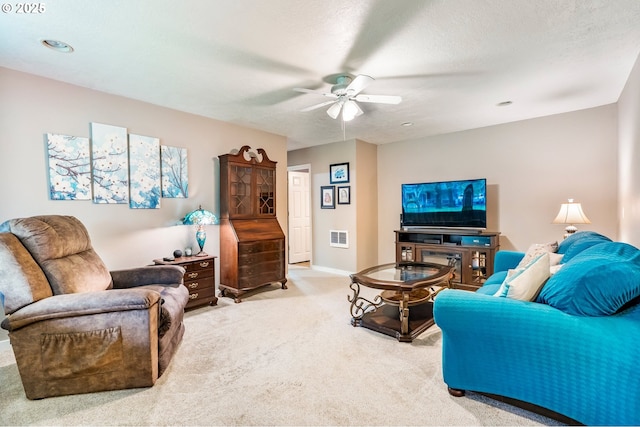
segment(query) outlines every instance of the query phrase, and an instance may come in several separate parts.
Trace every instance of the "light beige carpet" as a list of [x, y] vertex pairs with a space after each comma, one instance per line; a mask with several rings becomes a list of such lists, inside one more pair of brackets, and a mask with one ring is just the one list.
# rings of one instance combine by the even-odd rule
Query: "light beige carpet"
[[348, 277], [295, 267], [289, 273], [288, 291], [274, 285], [236, 305], [230, 298], [220, 299], [218, 306], [202, 308], [186, 313], [186, 335], [170, 367], [152, 388], [116, 391], [30, 401], [25, 397], [11, 350], [0, 351], [0, 425], [398, 425], [559, 425], [554, 421], [472, 393], [462, 398], [450, 397], [441, 375], [441, 332], [433, 326], [411, 343], [399, 343], [396, 339], [350, 325]]

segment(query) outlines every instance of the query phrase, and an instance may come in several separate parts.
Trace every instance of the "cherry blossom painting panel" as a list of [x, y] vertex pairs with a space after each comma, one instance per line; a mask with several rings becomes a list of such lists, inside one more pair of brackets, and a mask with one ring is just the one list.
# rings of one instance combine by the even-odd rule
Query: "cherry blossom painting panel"
[[46, 137], [48, 160], [49, 184], [50, 200], [91, 200], [91, 176], [90, 153], [90, 138], [48, 133]]
[[129, 134], [129, 176], [130, 182], [129, 207], [135, 209], [160, 209], [161, 191], [160, 147], [159, 138]]
[[91, 123], [92, 174], [93, 198], [94, 203], [124, 204], [129, 202], [129, 190], [127, 140], [127, 129], [125, 128], [97, 123]]
[[161, 150], [162, 174], [162, 197], [167, 198], [188, 198], [188, 179], [187, 150], [183, 148], [167, 146], [162, 145]]

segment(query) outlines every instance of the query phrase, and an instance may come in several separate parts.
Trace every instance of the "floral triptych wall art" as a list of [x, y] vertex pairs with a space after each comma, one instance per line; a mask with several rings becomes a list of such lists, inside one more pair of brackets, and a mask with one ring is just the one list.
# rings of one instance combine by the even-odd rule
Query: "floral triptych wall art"
[[159, 138], [127, 133], [127, 128], [97, 123], [90, 123], [91, 138], [49, 133], [45, 135], [48, 164], [50, 200], [92, 200], [97, 204], [128, 204], [131, 209], [160, 209], [161, 198], [188, 198], [188, 168], [187, 149], [178, 147], [162, 146]]

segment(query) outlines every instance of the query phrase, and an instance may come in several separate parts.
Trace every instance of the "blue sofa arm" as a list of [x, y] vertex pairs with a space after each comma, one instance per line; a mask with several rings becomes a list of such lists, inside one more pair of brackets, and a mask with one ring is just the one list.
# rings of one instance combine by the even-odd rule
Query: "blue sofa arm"
[[[547, 305], [486, 295], [459, 290], [447, 289], [438, 294], [434, 303], [434, 320], [442, 331], [442, 356], [444, 381], [450, 388], [501, 395], [544, 407], [588, 425], [605, 424], [609, 425], [640, 424], [640, 376], [636, 361], [640, 358], [640, 347], [631, 344], [640, 341], [640, 304], [614, 316], [594, 317], [572, 316]], [[602, 396], [612, 396], [602, 405]]]
[[524, 257], [525, 253], [517, 251], [501, 250], [496, 253], [494, 260], [494, 272], [506, 271], [510, 269], [514, 269], [518, 264]]
[[[495, 253], [494, 264], [494, 273], [485, 281], [484, 286], [493, 285], [498, 285], [502, 283], [506, 277], [509, 269], [515, 268], [525, 255], [523, 252], [502, 250]], [[492, 293], [498, 290], [496, 286], [493, 286], [482, 291], [484, 293]]]

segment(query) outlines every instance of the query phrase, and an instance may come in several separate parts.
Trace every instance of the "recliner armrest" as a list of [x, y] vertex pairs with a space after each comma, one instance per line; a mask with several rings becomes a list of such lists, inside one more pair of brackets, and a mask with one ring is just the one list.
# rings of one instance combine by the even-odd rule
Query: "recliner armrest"
[[160, 265], [156, 266], [149, 266], [130, 269], [111, 271], [110, 273], [112, 277], [114, 289], [118, 289], [133, 288], [138, 286], [151, 285], [174, 285], [182, 284], [185, 272], [184, 267], [168, 265]]
[[35, 302], [24, 307], [10, 315], [2, 322], [2, 327], [9, 331], [14, 331], [33, 323], [47, 320], [83, 316], [101, 313], [147, 309], [160, 301], [161, 297], [158, 292], [145, 288], [139, 289], [108, 290], [102, 291], [57, 295]]

